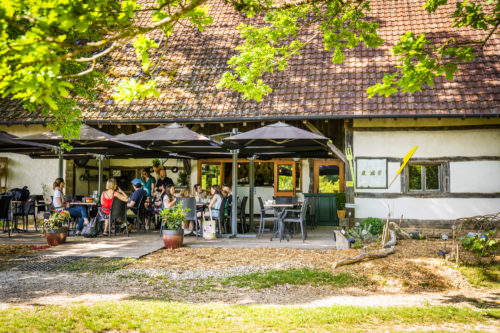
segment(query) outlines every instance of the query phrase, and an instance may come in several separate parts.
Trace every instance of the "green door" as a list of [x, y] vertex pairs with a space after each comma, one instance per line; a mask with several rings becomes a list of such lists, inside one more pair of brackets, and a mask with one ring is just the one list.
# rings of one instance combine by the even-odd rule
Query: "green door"
[[338, 226], [339, 224], [336, 207], [336, 194], [332, 193], [304, 193], [304, 197], [314, 200], [315, 204], [314, 214], [313, 218], [315, 219], [316, 225], [327, 226]]

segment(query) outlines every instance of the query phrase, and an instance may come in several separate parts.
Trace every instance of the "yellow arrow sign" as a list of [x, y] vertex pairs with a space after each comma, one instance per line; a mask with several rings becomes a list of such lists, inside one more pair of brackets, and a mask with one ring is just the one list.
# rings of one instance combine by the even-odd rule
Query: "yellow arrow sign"
[[390, 187], [396, 179], [408, 162], [417, 149], [418, 147], [418, 145], [414, 147], [404, 156], [403, 161], [403, 162], [400, 167], [396, 174], [390, 183], [388, 187], [389, 189]]

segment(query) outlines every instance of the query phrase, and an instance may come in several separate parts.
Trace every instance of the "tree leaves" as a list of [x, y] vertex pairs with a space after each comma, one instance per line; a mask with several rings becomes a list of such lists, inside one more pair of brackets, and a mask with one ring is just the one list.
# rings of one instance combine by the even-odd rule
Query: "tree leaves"
[[133, 44], [136, 52], [137, 58], [141, 61], [143, 70], [146, 72], [148, 71], [151, 65], [149, 58], [150, 58], [149, 51], [152, 48], [156, 49], [160, 46], [156, 42], [150, 39], [148, 35], [139, 34]]
[[157, 97], [159, 96], [159, 92], [156, 88], [157, 84], [156, 80], [152, 80], [142, 84], [134, 79], [124, 79], [115, 87], [115, 91], [112, 97], [117, 101], [124, 101], [129, 102], [152, 96]]

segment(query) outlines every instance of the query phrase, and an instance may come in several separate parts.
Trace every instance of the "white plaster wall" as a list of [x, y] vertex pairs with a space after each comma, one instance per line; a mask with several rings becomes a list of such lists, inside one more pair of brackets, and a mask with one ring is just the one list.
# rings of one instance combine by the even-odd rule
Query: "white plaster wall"
[[[21, 188], [27, 185], [31, 195], [42, 195], [42, 183], [47, 184], [51, 188], [54, 181], [58, 176], [58, 170], [59, 164], [57, 159], [33, 159], [25, 155], [20, 154], [0, 153], [0, 157], [8, 157], [8, 174], [7, 185], [8, 189], [15, 188]], [[64, 161], [64, 169], [66, 163]]]
[[[260, 208], [259, 203], [257, 198], [260, 196], [264, 202], [273, 198], [274, 192], [274, 188], [269, 186], [256, 186], [254, 194], [254, 214], [260, 214]], [[249, 196], [249, 186], [237, 186], [237, 197], [242, 198], [245, 196]], [[249, 205], [247, 200], [246, 212], [248, 215], [249, 211]]]
[[354, 130], [353, 141], [353, 152], [355, 156], [386, 157], [396, 157], [403, 158], [410, 149], [416, 145], [420, 146], [412, 157], [421, 158], [441, 157], [450, 156], [500, 156], [500, 131], [492, 129], [490, 130], [460, 130], [438, 131], [366, 131], [368, 132]]
[[450, 162], [450, 192], [480, 192], [485, 193], [490, 192], [500, 192], [500, 161], [468, 161], [464, 162]]
[[[353, 138], [353, 150], [355, 156], [374, 157], [390, 157], [403, 158], [412, 147], [419, 146], [413, 157], [420, 158], [442, 158], [458, 156], [472, 157], [483, 156], [500, 156], [500, 130], [460, 130], [438, 131], [357, 131], [355, 128]], [[500, 212], [500, 198], [423, 198], [405, 197], [395, 199], [361, 198], [355, 198], [356, 208], [356, 217], [363, 218], [371, 216], [385, 218], [390, 208], [392, 217], [397, 218], [403, 215], [405, 219], [449, 219]], [[465, 162], [450, 162], [450, 192], [470, 192], [485, 193], [500, 192], [500, 161], [493, 161], [482, 160]], [[390, 188], [382, 190], [356, 190], [360, 192], [400, 192], [400, 176]], [[388, 181], [390, 182], [399, 167], [399, 163], [388, 163]]]
[[482, 215], [500, 212], [500, 198], [407, 198], [387, 199], [361, 198], [355, 198], [356, 209], [355, 214], [357, 218], [375, 217], [382, 218], [386, 218], [389, 208], [391, 212], [391, 218], [399, 218], [402, 214], [404, 219], [437, 220], [447, 220], [478, 215]]
[[[47, 184], [51, 188], [54, 181], [58, 176], [58, 159], [32, 159], [26, 155], [7, 153], [0, 153], [0, 157], [8, 157], [8, 175], [7, 186], [9, 189], [14, 188], [21, 188], [27, 185], [31, 195], [35, 195], [42, 194], [42, 183]], [[32, 125], [28, 126], [20, 125], [13, 125], [11, 126], [0, 126], [0, 129], [9, 133], [20, 137], [47, 131], [48, 129], [40, 125]], [[66, 162], [64, 162], [64, 170], [66, 166]]]

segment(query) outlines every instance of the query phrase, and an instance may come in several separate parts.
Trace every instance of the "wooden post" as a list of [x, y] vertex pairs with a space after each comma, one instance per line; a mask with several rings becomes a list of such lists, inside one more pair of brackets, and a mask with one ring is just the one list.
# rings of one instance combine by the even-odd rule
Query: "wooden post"
[[[344, 127], [345, 139], [344, 141], [345, 147], [349, 147], [353, 148], [353, 125], [352, 120], [345, 119], [344, 123]], [[345, 189], [346, 203], [354, 203], [354, 187], [346, 187]], [[350, 169], [347, 164], [348, 164], [347, 160], [343, 162], [346, 163], [346, 167], [344, 169], [344, 181], [350, 180], [351, 182], [353, 179], [353, 175], [351, 175]], [[353, 156], [354, 154], [354, 148], [353, 150]]]

